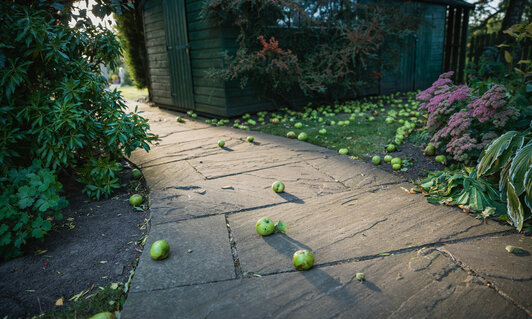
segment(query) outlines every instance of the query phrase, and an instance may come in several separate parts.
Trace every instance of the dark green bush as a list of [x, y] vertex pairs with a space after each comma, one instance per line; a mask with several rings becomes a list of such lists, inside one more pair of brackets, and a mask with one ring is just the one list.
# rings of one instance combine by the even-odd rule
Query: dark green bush
[[62, 218], [60, 210], [68, 205], [64, 197], [59, 196], [63, 186], [58, 182], [54, 171], [42, 167], [41, 161], [35, 159], [29, 168], [10, 169], [6, 177], [0, 177], [0, 254], [4, 260], [20, 255], [22, 245], [30, 238], [42, 238], [51, 228], [51, 220]]
[[[99, 72], [101, 63], [116, 68], [122, 49], [113, 33], [106, 29], [85, 23], [78, 23], [76, 28], [70, 28], [66, 22], [74, 16], [64, 8], [72, 5], [66, 0], [64, 5], [57, 1], [35, 0], [19, 5], [9, 2], [0, 2], [0, 175], [3, 185], [2, 217], [0, 226], [2, 239], [0, 246], [12, 252], [2, 251], [4, 256], [14, 256], [29, 235], [38, 238], [50, 229], [50, 221], [40, 217], [63, 208], [58, 198], [62, 187], [56, 180], [55, 171], [64, 170], [75, 176], [86, 185], [84, 191], [92, 197], [107, 197], [119, 185], [116, 161], [139, 147], [148, 151], [152, 134], [148, 133], [149, 125], [136, 111], [130, 114], [119, 92], [106, 90], [106, 80]], [[29, 183], [36, 169], [35, 159], [42, 163], [42, 174], [46, 174], [46, 186], [37, 187], [37, 193], [28, 193], [29, 198], [35, 198], [35, 203], [17, 202], [16, 206], [11, 202], [19, 194], [23, 194], [29, 186], [21, 182], [12, 187], [6, 187], [14, 172], [19, 172], [17, 179]], [[120, 4], [110, 0], [107, 9], [120, 10]], [[95, 6], [105, 6], [105, 0]], [[101, 8], [95, 12], [107, 12]], [[41, 201], [38, 196], [46, 196]]]
[[134, 85], [139, 88], [147, 88], [149, 81], [147, 71], [147, 57], [144, 36], [144, 31], [141, 11], [140, 6], [141, 0], [134, 0], [134, 8], [124, 11], [122, 15], [115, 14], [114, 17], [117, 23], [117, 28], [118, 34], [124, 47], [125, 60], [129, 74], [131, 75], [134, 81]]

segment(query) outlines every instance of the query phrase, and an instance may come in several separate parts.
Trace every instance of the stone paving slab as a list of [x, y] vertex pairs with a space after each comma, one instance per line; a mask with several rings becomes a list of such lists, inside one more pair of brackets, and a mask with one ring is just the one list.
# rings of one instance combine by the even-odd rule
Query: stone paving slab
[[[305, 272], [293, 272], [255, 278], [248, 278], [147, 292], [130, 293], [120, 318], [330, 318], [527, 318], [526, 314], [474, 277], [468, 274], [449, 259], [433, 249], [425, 249], [399, 255], [327, 267], [315, 268]], [[365, 272], [367, 281], [359, 282], [355, 278], [357, 272]]]
[[[530, 255], [532, 252], [532, 238], [524, 236], [521, 234], [510, 234], [502, 236], [495, 236], [472, 241], [454, 243], [444, 247], [445, 251], [449, 252], [452, 256], [466, 267], [470, 269], [490, 282], [498, 289], [526, 308], [529, 314], [532, 314], [532, 269], [530, 266]], [[524, 255], [516, 255], [508, 253], [505, 249], [506, 245], [511, 245], [521, 247], [529, 252]]]
[[217, 144], [220, 139], [225, 140], [228, 147], [244, 143], [238, 137], [224, 134], [228, 132], [217, 130], [214, 131], [210, 128], [179, 132], [162, 138], [157, 141], [159, 145], [153, 145], [152, 149], [149, 153], [141, 152], [134, 152], [131, 158], [139, 167], [151, 167], [163, 165], [169, 163], [195, 158], [207, 157], [213, 155], [227, 153], [228, 148], [224, 151]]
[[[417, 246], [466, 238], [510, 230], [510, 228], [493, 223], [486, 225], [456, 209], [427, 203], [420, 194], [409, 194], [405, 190], [410, 184], [390, 186], [362, 193], [348, 192], [321, 197], [306, 201], [304, 205], [290, 204], [247, 212], [243, 214], [235, 214], [228, 217], [236, 243], [239, 259], [244, 271], [265, 274], [292, 269], [291, 257], [296, 250], [305, 248], [314, 252], [318, 264], [328, 263], [349, 258], [358, 258]], [[288, 234], [277, 234], [265, 237], [260, 236], [256, 233], [255, 224], [261, 217], [269, 217], [275, 222], [282, 220], [288, 224]]]
[[[269, 207], [291, 202], [301, 205], [310, 198], [347, 191], [347, 187], [303, 163], [301, 164], [289, 164], [278, 167], [259, 170], [206, 181], [198, 179], [191, 183], [179, 183], [181, 171], [171, 174], [165, 173], [158, 174], [157, 184], [160, 190], [151, 194], [151, 209], [155, 223], [172, 221], [199, 216], [252, 210]], [[283, 180], [286, 186], [285, 193], [275, 193], [271, 188], [272, 183], [279, 179]], [[193, 168], [182, 168], [186, 177], [192, 174]], [[161, 189], [162, 184], [167, 187]], [[152, 188], [149, 181], [148, 185]]]
[[[231, 279], [235, 278], [234, 265], [228, 238], [227, 228], [224, 216], [213, 216], [204, 218], [194, 219], [180, 222], [157, 225], [151, 229], [148, 240], [140, 259], [131, 287], [131, 292], [155, 290], [189, 284]], [[152, 243], [160, 239], [164, 239], [168, 241], [171, 248], [170, 255], [167, 259], [160, 261], [151, 260], [149, 252]], [[192, 252], [188, 252], [189, 248]]]

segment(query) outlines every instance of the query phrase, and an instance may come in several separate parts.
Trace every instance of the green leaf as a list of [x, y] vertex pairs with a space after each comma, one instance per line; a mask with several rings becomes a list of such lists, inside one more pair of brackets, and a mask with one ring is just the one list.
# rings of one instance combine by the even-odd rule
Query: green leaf
[[31, 234], [33, 238], [42, 238], [44, 235], [44, 231], [39, 228], [35, 228], [34, 230], [33, 228], [32, 234]]
[[482, 195], [476, 188], [472, 188], [470, 193], [469, 204], [472, 210], [476, 211], [480, 211], [484, 210], [484, 202], [482, 196]]
[[490, 175], [498, 171], [509, 161], [514, 149], [517, 149], [521, 147], [524, 141], [524, 137], [518, 135], [518, 132], [514, 131], [509, 131], [496, 139], [484, 150], [477, 166], [477, 173], [479, 177], [483, 175]]
[[525, 191], [525, 202], [528, 208], [528, 210], [532, 212], [532, 168], [529, 168], [529, 169], [525, 175], [524, 181]]
[[467, 204], [469, 200], [470, 192], [463, 191], [458, 197], [455, 201], [458, 204]]
[[510, 181], [511, 181], [515, 188], [515, 192], [517, 196], [520, 196], [523, 192], [525, 188], [524, 185], [524, 178], [526, 173], [532, 166], [532, 139], [526, 146], [517, 151], [514, 158], [513, 158], [509, 172]]
[[512, 182], [508, 182], [507, 195], [507, 212], [512, 221], [514, 226], [519, 232], [522, 230], [524, 219], [524, 213], [523, 208], [520, 201], [515, 192], [515, 189]]

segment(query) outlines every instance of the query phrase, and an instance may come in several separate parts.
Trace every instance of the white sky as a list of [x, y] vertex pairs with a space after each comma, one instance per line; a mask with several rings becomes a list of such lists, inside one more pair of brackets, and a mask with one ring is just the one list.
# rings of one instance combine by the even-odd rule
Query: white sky
[[[91, 11], [92, 5], [96, 2], [93, 0], [88, 0], [88, 7], [87, 4], [87, 0], [83, 0], [77, 2], [73, 5], [75, 9], [73, 11], [74, 14], [76, 14], [80, 11], [77, 9], [88, 9], [87, 11], [87, 15], [90, 19], [94, 25], [101, 25], [111, 30], [112, 31], [114, 31], [113, 27], [115, 24], [115, 22], [112, 15], [107, 16], [104, 20], [101, 19], [93, 15]], [[73, 21], [69, 24], [73, 27], [76, 24]]]

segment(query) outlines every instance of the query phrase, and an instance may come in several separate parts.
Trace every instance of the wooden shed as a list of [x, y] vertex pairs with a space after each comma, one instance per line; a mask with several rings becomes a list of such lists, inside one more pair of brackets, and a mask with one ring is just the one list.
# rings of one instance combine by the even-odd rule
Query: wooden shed
[[[212, 24], [199, 17], [204, 0], [146, 0], [143, 4], [144, 31], [148, 57], [150, 99], [159, 106], [177, 110], [193, 110], [199, 113], [225, 117], [229, 117], [273, 108], [271, 102], [259, 98], [256, 90], [250, 89], [241, 90], [237, 83], [207, 77], [207, 70], [223, 67], [222, 52], [235, 50], [237, 33], [231, 28]], [[451, 69], [463, 73], [469, 11], [473, 6], [461, 0], [415, 0], [412, 5], [423, 9], [424, 17], [427, 22], [420, 27], [416, 35], [409, 39], [400, 57], [401, 62], [395, 72], [384, 75], [379, 84], [367, 90], [367, 94], [384, 94], [397, 91], [407, 91], [426, 88], [443, 72]]]

